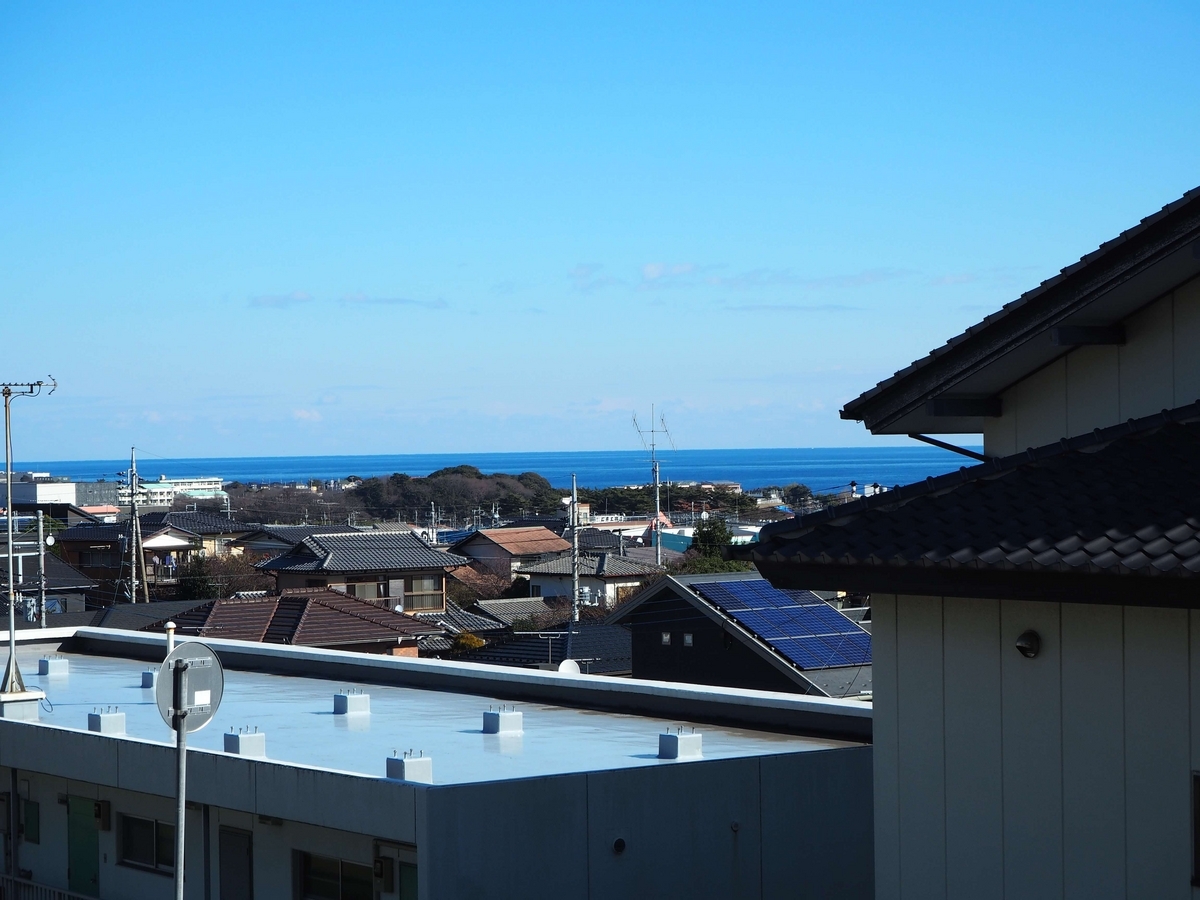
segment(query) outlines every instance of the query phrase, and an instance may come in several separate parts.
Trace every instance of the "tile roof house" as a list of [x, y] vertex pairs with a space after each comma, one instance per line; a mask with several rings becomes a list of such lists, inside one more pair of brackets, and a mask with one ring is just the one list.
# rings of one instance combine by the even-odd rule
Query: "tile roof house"
[[872, 611], [875, 897], [1187, 897], [1200, 873], [1200, 778], [1195, 736], [1200, 729], [1200, 410], [1200, 190], [1194, 190], [846, 406], [842, 416], [862, 420], [874, 433], [984, 433], [983, 464], [811, 515], [763, 527], [759, 543], [730, 549], [780, 587], [870, 591]]
[[230, 542], [231, 548], [254, 554], [268, 553], [272, 555], [276, 555], [291, 548], [306, 538], [314, 535], [343, 533], [354, 530], [342, 525], [261, 525], [243, 536]]
[[[588, 554], [581, 553], [579, 557], [579, 581], [581, 592], [595, 604], [610, 607], [622, 601], [649, 581], [660, 576], [663, 569], [610, 553]], [[573, 580], [571, 556], [565, 555], [540, 562], [521, 566], [516, 573], [529, 579], [531, 592], [536, 596], [571, 598]]]
[[810, 591], [776, 589], [756, 573], [723, 573], [710, 575], [666, 576], [612, 613], [606, 622], [627, 626], [632, 633], [632, 673], [635, 678], [790, 692], [830, 697], [858, 696], [871, 691], [870, 634]]
[[519, 528], [495, 528], [476, 531], [450, 548], [452, 552], [464, 555], [475, 561], [479, 566], [510, 577], [514, 576], [521, 565], [534, 562], [569, 551], [571, 547], [570, 543], [543, 526]]
[[519, 632], [480, 649], [455, 656], [457, 660], [515, 667], [557, 670], [559, 665], [567, 658], [575, 660], [584, 674], [619, 676], [629, 676], [632, 666], [630, 630], [617, 625], [594, 623], [579, 623], [569, 629], [565, 622], [561, 629], [553, 631]]
[[285, 592], [299, 588], [334, 588], [367, 600], [386, 598], [407, 612], [445, 609], [445, 575], [448, 570], [467, 563], [463, 557], [431, 548], [416, 535], [406, 531], [354, 532], [310, 535], [279, 556], [257, 563], [256, 568], [275, 575], [278, 589]]
[[139, 516], [143, 532], [160, 528], [167, 524], [200, 536], [203, 552], [212, 555], [223, 555], [229, 551], [230, 544], [254, 530], [254, 526], [234, 520], [225, 516], [203, 511], [169, 511], [165, 512], [152, 512]]
[[[99, 584], [98, 591], [110, 598], [118, 593], [118, 583], [129, 577], [129, 553], [127, 547], [130, 530], [129, 522], [111, 524], [82, 524], [69, 527], [55, 536], [66, 562]], [[171, 585], [176, 583], [178, 571], [194, 553], [200, 553], [204, 539], [201, 535], [167, 522], [155, 524], [138, 517], [142, 524], [142, 544], [147, 580], [150, 585]]]
[[[289, 590], [277, 595], [212, 600], [172, 616], [180, 636], [241, 640], [417, 657], [419, 638], [444, 634], [440, 627], [394, 611], [390, 608], [337, 591], [317, 588]], [[141, 630], [162, 631], [167, 619], [161, 618]]]
[[498, 620], [509, 626], [522, 621], [553, 616], [562, 613], [562, 609], [551, 605], [541, 598], [518, 598], [477, 601], [475, 605], [482, 613]]
[[421, 655], [438, 656], [451, 653], [455, 648], [455, 637], [468, 634], [490, 643], [511, 633], [510, 625], [492, 617], [467, 610], [448, 600], [444, 611], [414, 613], [413, 617], [427, 624], [438, 627], [442, 633], [419, 639]]

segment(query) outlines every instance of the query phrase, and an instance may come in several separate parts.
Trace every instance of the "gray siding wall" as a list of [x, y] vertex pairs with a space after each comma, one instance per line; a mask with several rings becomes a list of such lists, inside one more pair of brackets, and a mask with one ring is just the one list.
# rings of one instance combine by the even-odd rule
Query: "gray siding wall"
[[[880, 900], [907, 898], [1199, 898], [1191, 886], [1190, 771], [1200, 767], [1200, 612], [1145, 608], [873, 595], [876, 897]], [[1039, 632], [1042, 651], [1032, 661], [1017, 653], [1014, 642], [1026, 628]]]
[[1177, 288], [1125, 320], [1126, 343], [1122, 346], [1091, 346], [1077, 348], [1007, 389], [1002, 395], [1003, 416], [985, 421], [984, 442], [988, 455], [1007, 455], [1090, 431], [1200, 400], [1200, 278]]

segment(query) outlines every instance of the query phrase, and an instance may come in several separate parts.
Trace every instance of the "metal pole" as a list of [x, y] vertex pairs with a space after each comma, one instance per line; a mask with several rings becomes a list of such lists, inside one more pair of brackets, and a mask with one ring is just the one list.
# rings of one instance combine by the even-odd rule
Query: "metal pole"
[[43, 511], [39, 509], [37, 513], [39, 569], [38, 604], [41, 628], [46, 628], [46, 587], [45, 564], [45, 544]]
[[572, 473], [572, 482], [571, 513], [570, 521], [572, 537], [572, 610], [571, 621], [576, 624], [579, 620], [579, 556], [578, 533], [578, 504], [576, 474]]
[[653, 461], [653, 470], [655, 494], [655, 519], [652, 534], [654, 540], [656, 565], [661, 567], [662, 563], [661, 540], [661, 518], [659, 465], [657, 460]]
[[175, 724], [177, 757], [177, 777], [176, 782], [177, 798], [174, 873], [174, 892], [175, 900], [184, 900], [185, 830], [186, 800], [186, 750], [187, 734], [185, 718], [187, 714], [187, 660], [175, 660], [173, 670], [173, 716]]
[[5, 386], [2, 391], [5, 416], [5, 455], [7, 549], [9, 656], [8, 665], [2, 688], [5, 693], [24, 692], [25, 688], [16, 661], [15, 620], [14, 541], [13, 522], [11, 425], [10, 410], [13, 393], [11, 387]]

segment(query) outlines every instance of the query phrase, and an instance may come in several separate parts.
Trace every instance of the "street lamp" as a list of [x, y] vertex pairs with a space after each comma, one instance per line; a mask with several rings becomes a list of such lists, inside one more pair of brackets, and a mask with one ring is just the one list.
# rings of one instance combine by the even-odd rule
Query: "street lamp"
[[[7, 547], [7, 576], [9, 658], [0, 692], [0, 717], [32, 718], [36, 716], [37, 704], [46, 695], [38, 690], [27, 690], [23, 681], [16, 658], [15, 620], [14, 525], [12, 486], [11, 402], [15, 397], [28, 396], [37, 396], [45, 385], [43, 381], [29, 383], [0, 383], [0, 394], [3, 398], [5, 425], [5, 464]], [[50, 377], [50, 394], [57, 388], [56, 380]], [[32, 703], [32, 716], [29, 708]]]

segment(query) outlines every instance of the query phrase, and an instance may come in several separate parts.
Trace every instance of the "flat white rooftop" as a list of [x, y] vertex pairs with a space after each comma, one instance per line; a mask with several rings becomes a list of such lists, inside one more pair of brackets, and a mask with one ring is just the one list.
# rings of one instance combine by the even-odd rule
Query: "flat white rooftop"
[[[456, 784], [680, 763], [657, 760], [658, 733], [681, 726], [702, 733], [704, 759], [723, 759], [831, 749], [855, 743], [533, 702], [510, 702], [480, 694], [232, 669], [226, 664], [224, 700], [210, 726], [189, 736], [189, 747], [223, 751], [223, 734], [232, 728], [265, 731], [268, 760], [382, 777], [387, 756], [411, 750], [433, 758], [435, 784]], [[40, 713], [41, 724], [87, 731], [88, 713], [110, 707], [125, 713], [127, 736], [172, 745], [175, 737], [159, 716], [152, 690], [141, 688], [141, 674], [157, 665], [134, 659], [76, 653], [52, 653], [69, 659], [69, 675], [37, 676], [39, 658], [51, 653], [52, 646], [24, 644], [17, 651], [27, 686], [43, 689], [48, 697]], [[483, 734], [482, 713], [503, 703], [524, 713], [522, 735]], [[334, 694], [352, 688], [370, 694], [370, 714], [334, 715]], [[472, 666], [482, 680], [487, 677], [486, 667]]]

